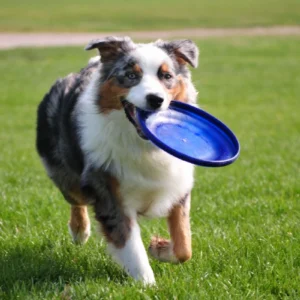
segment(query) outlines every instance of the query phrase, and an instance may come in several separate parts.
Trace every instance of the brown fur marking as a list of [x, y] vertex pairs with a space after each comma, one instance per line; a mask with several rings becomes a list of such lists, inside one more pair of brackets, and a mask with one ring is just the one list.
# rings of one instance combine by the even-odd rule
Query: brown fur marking
[[109, 188], [112, 193], [116, 198], [118, 202], [119, 205], [121, 205], [122, 196], [121, 195], [120, 188], [120, 184], [117, 178], [113, 176], [110, 176], [108, 181], [109, 183]]
[[174, 91], [174, 99], [178, 100], [176, 101], [187, 102], [186, 93], [186, 87], [182, 78], [179, 78], [178, 81], [178, 83]]
[[135, 73], [137, 73], [141, 74], [143, 72], [141, 68], [138, 64], [135, 64], [132, 69]]
[[71, 214], [69, 224], [71, 229], [74, 234], [77, 234], [84, 231], [89, 225], [90, 223], [90, 219], [89, 221], [87, 206], [80, 206], [72, 205], [71, 208]]
[[183, 80], [179, 75], [177, 79], [178, 80], [176, 86], [173, 88], [167, 91], [169, 94], [172, 100], [174, 99], [175, 100], [187, 103], [188, 101], [186, 95], [186, 88], [185, 84]]
[[164, 63], [160, 66], [160, 72], [163, 73], [169, 73], [170, 72], [168, 64]]
[[191, 236], [189, 220], [189, 214], [188, 210], [185, 206], [181, 205], [176, 205], [172, 209], [168, 218], [168, 221], [171, 238], [173, 242], [173, 251], [175, 255], [179, 262], [183, 262], [188, 260], [192, 257], [191, 242]]
[[119, 110], [123, 108], [122, 104], [121, 103], [121, 97], [122, 97], [126, 96], [129, 90], [125, 88], [119, 86], [115, 84], [115, 80], [116, 79], [112, 78], [105, 82], [104, 82], [100, 89], [100, 97], [99, 101], [100, 111], [105, 114], [107, 114], [113, 110]]
[[[188, 101], [186, 97], [186, 87], [184, 81], [180, 75], [177, 78], [177, 82], [175, 86], [172, 88], [166, 88], [166, 90], [169, 95], [171, 100], [175, 99], [175, 100], [183, 102], [187, 102]], [[170, 73], [170, 71], [169, 66], [165, 63], [163, 63], [160, 67], [160, 72], [163, 73]]]

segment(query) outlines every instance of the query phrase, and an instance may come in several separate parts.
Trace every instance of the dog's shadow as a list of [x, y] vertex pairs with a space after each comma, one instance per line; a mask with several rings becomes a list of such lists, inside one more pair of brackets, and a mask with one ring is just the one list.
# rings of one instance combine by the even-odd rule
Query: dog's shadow
[[66, 243], [66, 247], [63, 248], [63, 253], [60, 252], [58, 248], [51, 244], [51, 242], [44, 241], [38, 245], [29, 245], [19, 244], [15, 247], [5, 247], [4, 251], [0, 252], [0, 292], [8, 292], [20, 286], [28, 290], [34, 289], [38, 289], [48, 283], [63, 287], [63, 285], [81, 282], [90, 279], [94, 280], [101, 279], [107, 280], [121, 285], [129, 279], [122, 270], [115, 265], [111, 261], [105, 254], [105, 250], [96, 247], [95, 251], [100, 251], [99, 255], [92, 253], [92, 256], [87, 253], [91, 250], [83, 251], [83, 246], [77, 246], [70, 243]]

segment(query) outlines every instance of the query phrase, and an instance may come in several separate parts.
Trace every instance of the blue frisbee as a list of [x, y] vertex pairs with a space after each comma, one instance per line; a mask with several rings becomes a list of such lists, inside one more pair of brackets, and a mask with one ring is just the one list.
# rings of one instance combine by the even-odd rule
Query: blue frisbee
[[185, 103], [177, 101], [172, 101], [168, 110], [156, 112], [151, 112], [138, 109], [137, 115], [140, 126], [145, 136], [158, 147], [172, 155], [180, 159], [199, 166], [216, 167], [226, 166], [234, 162], [239, 155], [240, 148], [238, 140], [232, 131], [224, 124], [216, 118], [203, 110]]

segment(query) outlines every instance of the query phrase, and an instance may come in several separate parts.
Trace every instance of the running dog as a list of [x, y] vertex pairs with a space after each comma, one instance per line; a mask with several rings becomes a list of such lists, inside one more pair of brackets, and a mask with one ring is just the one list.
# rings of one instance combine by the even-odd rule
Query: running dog
[[191, 40], [166, 41], [160, 40], [147, 44], [136, 44], [128, 37], [109, 37], [91, 41], [85, 50], [98, 49], [100, 56], [91, 59], [87, 66], [78, 73], [73, 73], [55, 83], [39, 105], [37, 119], [37, 149], [48, 175], [71, 206], [69, 230], [74, 242], [83, 243], [87, 241], [90, 235], [90, 222], [87, 209], [88, 204], [93, 207], [96, 219], [107, 242], [109, 253], [132, 277], [146, 284], [154, 284], [155, 280], [141, 236], [137, 220], [139, 216], [154, 217], [167, 217], [171, 240], [156, 237], [151, 240], [148, 252], [158, 260], [176, 263], [191, 259], [191, 236], [189, 219], [190, 197], [194, 179], [194, 166], [174, 157], [153, 145], [143, 134], [136, 116], [136, 108], [155, 111], [166, 110], [173, 99], [196, 105], [197, 92], [191, 81], [191, 75], [187, 65], [198, 67], [198, 48]]

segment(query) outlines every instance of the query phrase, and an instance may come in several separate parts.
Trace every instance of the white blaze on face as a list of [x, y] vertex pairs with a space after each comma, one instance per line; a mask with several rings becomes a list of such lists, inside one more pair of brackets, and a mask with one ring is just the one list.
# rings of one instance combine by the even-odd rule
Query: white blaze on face
[[158, 77], [158, 71], [160, 67], [164, 63], [168, 65], [172, 68], [173, 64], [171, 58], [162, 50], [152, 45], [143, 45], [135, 50], [132, 54], [136, 59], [143, 72], [143, 76], [139, 84], [131, 88], [129, 93], [126, 98], [130, 102], [136, 106], [143, 109], [147, 108], [146, 96], [150, 94], [155, 94], [160, 97], [164, 99], [161, 109], [167, 109], [169, 102], [168, 95], [163, 85], [160, 81]]

